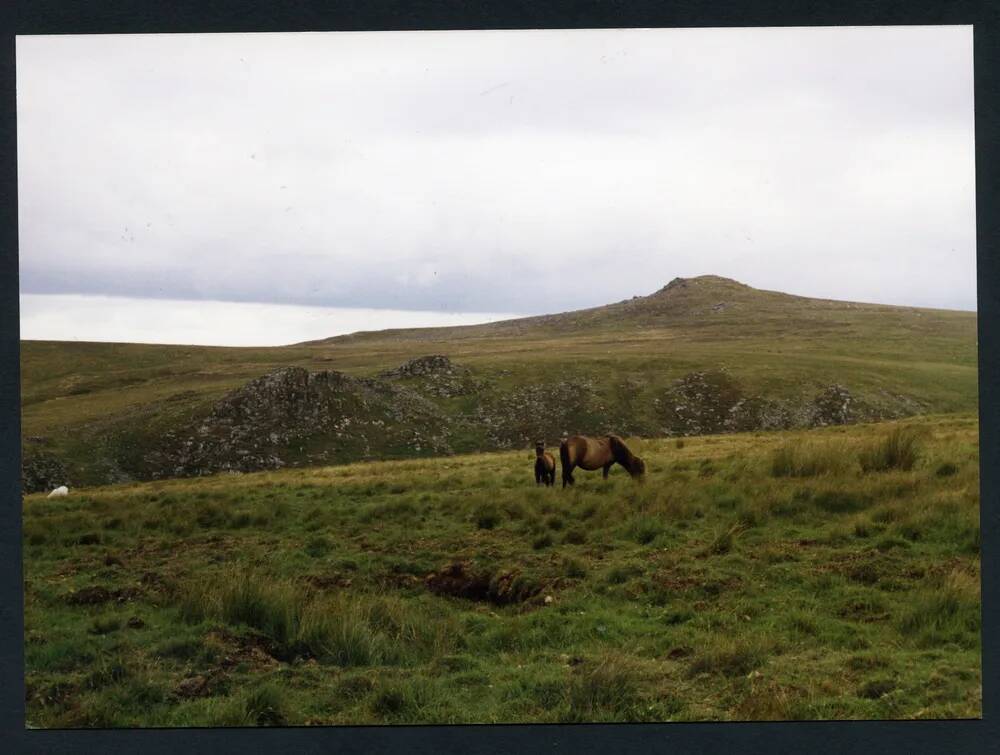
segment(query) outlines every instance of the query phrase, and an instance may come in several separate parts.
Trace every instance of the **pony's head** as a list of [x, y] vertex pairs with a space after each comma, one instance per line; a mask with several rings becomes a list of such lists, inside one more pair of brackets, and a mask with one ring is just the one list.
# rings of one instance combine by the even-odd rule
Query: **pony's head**
[[615, 458], [629, 473], [635, 479], [640, 479], [644, 476], [646, 469], [645, 462], [639, 457], [631, 453], [621, 438], [616, 435], [608, 435]]
[[631, 466], [628, 470], [633, 478], [641, 478], [645, 475], [646, 469], [645, 462], [639, 457], [633, 455], [630, 461]]
[[545, 445], [543, 440], [538, 440], [535, 445], [536, 455], [541, 456], [544, 452]]

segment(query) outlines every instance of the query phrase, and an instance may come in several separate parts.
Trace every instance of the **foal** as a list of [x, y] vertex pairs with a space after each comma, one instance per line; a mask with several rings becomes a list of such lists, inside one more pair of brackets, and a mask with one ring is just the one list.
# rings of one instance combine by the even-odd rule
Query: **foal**
[[535, 449], [536, 450], [535, 473], [536, 485], [544, 483], [547, 486], [554, 485], [556, 465], [553, 455], [544, 450], [544, 441], [537, 441]]

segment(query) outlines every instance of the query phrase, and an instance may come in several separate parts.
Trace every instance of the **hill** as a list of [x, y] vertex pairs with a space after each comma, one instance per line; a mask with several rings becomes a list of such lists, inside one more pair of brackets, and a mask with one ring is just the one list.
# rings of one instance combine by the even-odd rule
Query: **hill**
[[614, 432], [647, 437], [803, 427], [885, 419], [921, 414], [975, 411], [977, 404], [976, 314], [971, 313], [822, 300], [757, 289], [715, 275], [673, 280], [657, 292], [601, 307], [475, 326], [366, 332], [277, 348], [237, 348], [22, 341], [22, 411], [26, 488], [34, 490], [65, 482], [73, 485], [360, 460], [414, 457], [518, 447], [543, 437], [553, 444], [564, 432]]

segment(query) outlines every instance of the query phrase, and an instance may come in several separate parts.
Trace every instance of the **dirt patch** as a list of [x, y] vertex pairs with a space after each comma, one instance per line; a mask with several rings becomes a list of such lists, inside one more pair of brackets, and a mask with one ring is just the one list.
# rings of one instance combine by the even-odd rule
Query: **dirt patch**
[[79, 687], [75, 684], [67, 682], [59, 682], [47, 686], [43, 689], [37, 689], [30, 683], [26, 684], [25, 691], [26, 702], [33, 700], [43, 706], [62, 707], [68, 700], [79, 692]]
[[487, 572], [474, 572], [469, 565], [463, 562], [455, 562], [425, 577], [425, 586], [435, 594], [448, 595], [478, 602], [487, 602], [499, 605], [505, 605], [524, 602], [538, 595], [542, 589], [541, 585], [525, 577], [515, 570], [491, 574]]
[[218, 629], [208, 633], [206, 639], [222, 645], [226, 649], [220, 662], [220, 668], [228, 669], [245, 662], [253, 668], [264, 669], [277, 667], [279, 662], [274, 655], [279, 652], [274, 643], [267, 638], [259, 635], [237, 635], [225, 629]]
[[169, 591], [171, 588], [170, 582], [160, 574], [155, 572], [147, 571], [140, 576], [140, 583], [147, 588], [159, 591]]
[[113, 602], [122, 604], [133, 600], [141, 594], [139, 590], [132, 588], [109, 589], [101, 586], [89, 586], [65, 595], [63, 600], [69, 605], [77, 606], [88, 605], [98, 605]]
[[697, 590], [710, 597], [714, 597], [724, 592], [738, 588], [742, 582], [738, 577], [713, 578], [702, 575], [671, 572], [659, 572], [651, 578], [652, 584], [658, 588], [673, 592], [682, 592]]
[[860, 600], [855, 600], [847, 603], [838, 610], [838, 616], [845, 619], [865, 623], [876, 623], [882, 621], [888, 620], [890, 616], [889, 612], [884, 610], [882, 606], [868, 601]]
[[220, 672], [216, 671], [207, 675], [198, 675], [184, 679], [176, 686], [172, 692], [173, 696], [178, 699], [191, 699], [210, 696], [214, 694], [216, 690], [220, 676]]
[[305, 579], [308, 584], [317, 590], [324, 591], [346, 588], [352, 586], [352, 578], [337, 574], [332, 574], [328, 575], [308, 575]]
[[841, 575], [854, 582], [868, 586], [880, 585], [888, 580], [895, 579], [903, 576], [904, 569], [900, 561], [894, 557], [873, 551], [838, 554], [831, 562], [818, 567], [818, 571], [831, 571]]

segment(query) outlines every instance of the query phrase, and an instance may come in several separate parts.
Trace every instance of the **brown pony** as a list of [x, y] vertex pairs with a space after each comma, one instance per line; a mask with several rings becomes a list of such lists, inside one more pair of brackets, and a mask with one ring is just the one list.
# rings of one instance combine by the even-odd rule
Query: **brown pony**
[[544, 441], [537, 441], [535, 448], [536, 452], [535, 473], [536, 485], [544, 482], [546, 486], [550, 486], [554, 484], [556, 466], [554, 457], [549, 453], [544, 450]]
[[585, 470], [603, 469], [603, 478], [607, 479], [610, 467], [616, 463], [621, 464], [634, 479], [641, 479], [645, 472], [645, 464], [642, 459], [632, 454], [619, 436], [608, 435], [603, 437], [572, 436], [562, 441], [560, 448], [563, 487], [574, 484], [572, 473], [574, 468], [579, 467]]

